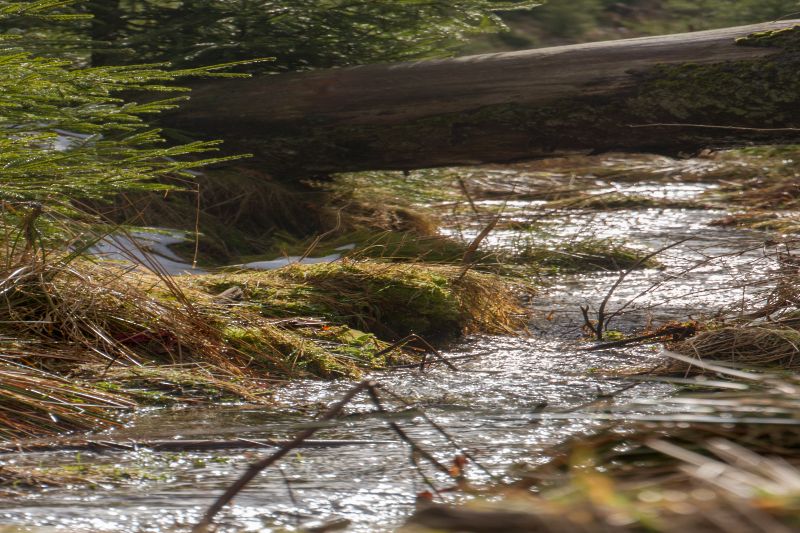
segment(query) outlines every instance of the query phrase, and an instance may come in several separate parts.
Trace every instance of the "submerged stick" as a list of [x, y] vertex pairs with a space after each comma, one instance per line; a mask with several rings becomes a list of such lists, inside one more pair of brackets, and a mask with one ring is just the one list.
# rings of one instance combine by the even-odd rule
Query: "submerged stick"
[[[192, 533], [202, 533], [207, 531], [215, 516], [248, 484], [262, 471], [298, 447], [317, 432], [322, 426], [315, 426], [298, 433], [296, 437], [281, 447], [274, 453], [250, 466], [241, 477], [236, 480], [208, 509], [199, 523], [193, 527]], [[343, 398], [332, 406], [319, 418], [319, 422], [328, 421], [336, 417], [349, 402], [360, 393], [374, 386], [374, 382], [368, 381], [363, 381], [348, 391]]]
[[[43, 453], [63, 451], [94, 452], [132, 451], [143, 449], [159, 452], [228, 450], [239, 449], [274, 447], [281, 447], [286, 445], [291, 441], [266, 439], [246, 439], [240, 438], [229, 440], [191, 440], [187, 439], [173, 440], [115, 441], [95, 441], [71, 442], [50, 444], [30, 443], [10, 443], [0, 446], [0, 454], [23, 453]], [[306, 440], [297, 447], [306, 448], [328, 448], [369, 444], [386, 444], [394, 441], [384, 440], [354, 440]]]
[[[385, 408], [378, 392], [380, 385], [376, 382], [367, 380], [362, 382], [348, 391], [343, 398], [334, 404], [318, 419], [318, 424], [303, 431], [271, 455], [251, 465], [207, 510], [200, 522], [193, 527], [192, 533], [205, 533], [218, 513], [262, 471], [275, 463], [294, 449], [302, 446], [317, 431], [326, 426], [319, 423], [329, 421], [338, 416], [346, 405], [362, 392], [366, 392], [379, 414], [385, 417], [389, 414]], [[419, 444], [395, 422], [386, 418], [386, 423], [393, 432], [398, 435], [399, 439], [410, 446], [412, 462], [416, 466], [417, 457], [424, 459], [441, 473], [450, 477], [460, 484], [465, 478], [462, 470], [455, 473]], [[440, 426], [428, 418], [429, 423], [442, 433], [455, 448], [462, 449]], [[424, 473], [419, 471], [434, 492], [439, 492]]]
[[[413, 341], [418, 341], [424, 345], [430, 353], [432, 353], [438, 361], [443, 362], [451, 371], [458, 371], [458, 368], [447, 358], [443, 356], [427, 341], [422, 337], [415, 333], [411, 333], [375, 354], [374, 357], [378, 357], [384, 355]], [[424, 370], [427, 359], [427, 352], [423, 354], [421, 362], [410, 365], [400, 365], [389, 368], [410, 368], [419, 366], [421, 370]]]
[[649, 334], [598, 344], [588, 347], [582, 349], [582, 351], [595, 351], [612, 348], [627, 346], [633, 344], [643, 343], [647, 341], [658, 342], [663, 342], [663, 337], [681, 335], [690, 336], [691, 329], [683, 326], [666, 329]]

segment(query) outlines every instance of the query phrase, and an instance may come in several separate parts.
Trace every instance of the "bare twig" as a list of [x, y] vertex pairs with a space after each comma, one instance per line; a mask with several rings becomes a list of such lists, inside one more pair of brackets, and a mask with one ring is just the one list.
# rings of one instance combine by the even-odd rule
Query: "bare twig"
[[466, 266], [459, 277], [459, 280], [463, 278], [474, 262], [474, 256], [480, 245], [496, 226], [502, 217], [502, 212], [494, 217], [489, 223], [472, 241], [467, 248], [462, 258], [462, 263], [466, 265]]
[[[677, 241], [663, 247], [641, 258], [629, 268], [621, 273], [604, 298], [597, 312], [597, 322], [593, 330], [598, 341], [602, 341], [604, 332], [607, 328], [609, 322], [616, 314], [606, 317], [606, 310], [608, 303], [616, 290], [629, 274], [651, 259], [667, 250], [679, 245], [691, 239], [691, 236]], [[588, 307], [586, 311], [581, 308], [586, 318], [588, 319]]]
[[290, 481], [282, 467], [278, 467], [278, 470], [283, 480], [287, 490], [287, 493], [291, 501], [295, 508], [299, 507], [299, 503], [296, 497]]
[[689, 336], [693, 334], [694, 329], [683, 326], [676, 326], [663, 329], [653, 333], [605, 343], [599, 344], [582, 349], [585, 351], [594, 351], [640, 343], [650, 340], [656, 342], [660, 342], [663, 337], [672, 335]]
[[378, 389], [379, 385], [375, 383], [370, 383], [366, 388], [369, 395], [378, 412], [385, 417], [387, 417], [387, 423], [392, 430], [397, 434], [400, 439], [408, 444], [412, 448], [412, 453], [416, 453], [427, 461], [442, 473], [452, 477], [450, 469], [440, 462], [428, 452], [420, 446], [395, 422], [388, 419], [388, 415], [378, 394]]
[[380, 351], [376, 353], [374, 357], [378, 357], [386, 354], [413, 341], [417, 341], [423, 344], [428, 351], [424, 353], [421, 362], [413, 365], [402, 365], [394, 368], [408, 368], [418, 366], [423, 370], [425, 366], [427, 358], [427, 353], [432, 353], [437, 360], [444, 363], [450, 370], [458, 371], [458, 369], [451, 361], [446, 358], [427, 341], [422, 337], [415, 333], [411, 333]]
[[423, 410], [403, 398], [399, 395], [391, 391], [384, 388], [382, 391], [405, 406], [419, 409], [420, 416], [431, 426], [445, 438], [449, 444], [450, 444], [492, 479], [498, 482], [500, 478], [494, 474], [481, 464], [469, 451], [464, 448], [440, 425], [436, 422]]
[[685, 128], [693, 128], [714, 129], [738, 131], [771, 132], [800, 132], [800, 128], [787, 127], [785, 128], [767, 128], [747, 127], [701, 124], [679, 123], [654, 123], [652, 124], [641, 124], [629, 125], [630, 128], [666, 127]]
[[[192, 533], [203, 533], [207, 531], [215, 516], [251, 481], [262, 471], [298, 447], [307, 439], [314, 435], [322, 427], [318, 425], [306, 429], [299, 433], [296, 437], [269, 456], [251, 465], [240, 478], [235, 481], [208, 509], [199, 523], [192, 528]], [[343, 398], [332, 406], [319, 418], [320, 422], [328, 421], [336, 417], [349, 402], [360, 393], [375, 386], [372, 381], [363, 381], [348, 391]]]
[[464, 180], [461, 176], [457, 176], [457, 180], [461, 191], [466, 198], [472, 210], [475, 215], [480, 215], [480, 212], [475, 204], [471, 195]]

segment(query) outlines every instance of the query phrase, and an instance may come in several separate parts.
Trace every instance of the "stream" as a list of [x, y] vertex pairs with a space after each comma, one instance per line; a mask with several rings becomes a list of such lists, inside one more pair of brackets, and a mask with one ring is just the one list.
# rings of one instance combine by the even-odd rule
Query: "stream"
[[[417, 369], [375, 373], [371, 377], [418, 407], [413, 410], [387, 399], [397, 423], [447, 465], [458, 452], [419, 414], [421, 408], [495, 475], [511, 479], [514, 465], [545, 462], [547, 448], [601, 426], [601, 421], [547, 416], [564, 410], [618, 412], [620, 416], [668, 411], [673, 385], [647, 381], [616, 396], [611, 405], [590, 405], [600, 394], [620, 390], [627, 382], [607, 379], [600, 370], [653, 367], [662, 359], [657, 346], [586, 352], [579, 306], [587, 303], [596, 309], [620, 274], [602, 273], [554, 276], [530, 304], [534, 311], [527, 336], [470, 336], [442, 353], [447, 357], [457, 357], [457, 373], [437, 364], [423, 373]], [[373, 441], [339, 448], [303, 449], [290, 455], [276, 468], [265, 471], [218, 518], [221, 531], [293, 531], [319, 520], [347, 519], [353, 532], [392, 531], [413, 511], [416, 494], [428, 489], [409, 459], [409, 452], [363, 396], [349, 406], [335, 426], [321, 430], [314, 438]], [[636, 298], [611, 326], [626, 333], [656, 323], [712, 313], [721, 305], [749, 297], [739, 285], [767, 275], [776, 265], [763, 253], [764, 234], [710, 226], [709, 222], [726, 214], [722, 210], [646, 208], [595, 212], [562, 210], [547, 218], [554, 239], [584, 234], [590, 227], [595, 237], [624, 237], [630, 245], [655, 250], [682, 239], [687, 240], [657, 256], [664, 268], [631, 272], [608, 300], [612, 311]], [[176, 453], [141, 451], [98, 454], [68, 452], [0, 457], [0, 464], [28, 465], [47, 464], [93, 464], [146, 473], [146, 479], [85, 488], [59, 487], [0, 501], [0, 524], [25, 526], [20, 530], [161, 532], [194, 524], [217, 495], [241, 474], [246, 465], [269, 451], [246, 450]], [[325, 406], [340, 398], [353, 384], [349, 382], [297, 381], [277, 390], [275, 407], [228, 405], [206, 408], [144, 410], [131, 418], [124, 428], [102, 434], [107, 439], [230, 438], [285, 438], [304, 428]], [[617, 191], [693, 198], [711, 185], [696, 183], [686, 185], [609, 183]], [[525, 220], [540, 212], [540, 201], [505, 202], [515, 217]], [[510, 246], [521, 237], [518, 231], [504, 230], [491, 234], [491, 244]], [[472, 465], [467, 474], [476, 484], [488, 479], [485, 473]], [[474, 236], [481, 228], [461, 228], [465, 237]], [[446, 486], [434, 472], [424, 467], [426, 474]], [[500, 201], [477, 202], [488, 209]]]

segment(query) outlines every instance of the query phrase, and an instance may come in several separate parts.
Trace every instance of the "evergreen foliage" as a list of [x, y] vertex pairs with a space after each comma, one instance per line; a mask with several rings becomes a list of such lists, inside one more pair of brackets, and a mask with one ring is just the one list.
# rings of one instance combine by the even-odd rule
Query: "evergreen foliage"
[[[172, 84], [178, 77], [202, 75], [230, 75], [212, 72], [217, 68], [167, 71], [161, 64], [114, 67], [76, 67], [76, 60], [37, 56], [29, 51], [37, 41], [21, 37], [14, 32], [6, 32], [0, 38], [0, 205], [0, 216], [6, 228], [18, 224], [30, 214], [74, 214], [73, 203], [79, 199], [105, 200], [125, 191], [167, 189], [160, 177], [190, 176], [187, 170], [213, 161], [195, 157], [188, 159], [181, 157], [215, 149], [217, 142], [196, 142], [179, 146], [165, 146], [159, 131], [148, 125], [145, 117], [176, 106], [182, 97], [163, 98], [145, 103], [135, 103], [117, 95], [123, 91], [178, 92], [185, 90]], [[67, 7], [74, 2], [43, 0], [31, 2], [0, 2], [0, 20], [8, 21], [12, 17], [40, 18], [45, 21], [75, 21], [76, 15], [53, 15], [53, 9]]]
[[504, 17], [512, 31], [489, 37], [490, 43], [476, 46], [474, 50], [483, 51], [499, 45], [506, 48], [524, 48], [536, 45], [548, 45], [569, 42], [614, 39], [640, 35], [676, 33], [769, 21], [784, 17], [800, 16], [800, 1], [796, 0], [551, 0], [539, 9], [511, 13]]
[[449, 56], [474, 34], [500, 31], [505, 26], [497, 11], [529, 8], [541, 3], [531, 0], [206, 0], [180, 1], [150, 0], [96, 0], [88, 4], [96, 18], [92, 26], [92, 37], [97, 42], [115, 43], [117, 50], [100, 51], [93, 59], [96, 64], [123, 63], [134, 61], [168, 61], [179, 66], [197, 66], [250, 58], [275, 57], [275, 62], [265, 67], [274, 70], [296, 70], [377, 62]]

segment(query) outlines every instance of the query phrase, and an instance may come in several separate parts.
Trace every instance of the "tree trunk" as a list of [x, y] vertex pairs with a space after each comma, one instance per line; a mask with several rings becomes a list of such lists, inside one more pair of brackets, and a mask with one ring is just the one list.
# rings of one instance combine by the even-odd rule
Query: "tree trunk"
[[718, 30], [474, 56], [443, 60], [369, 66], [228, 80], [205, 81], [196, 85], [190, 102], [167, 120], [173, 125], [225, 139], [236, 148], [255, 152], [273, 174], [297, 175], [371, 169], [403, 169], [522, 160], [574, 153], [613, 151], [654, 152], [672, 155], [752, 143], [800, 142], [800, 20]]

